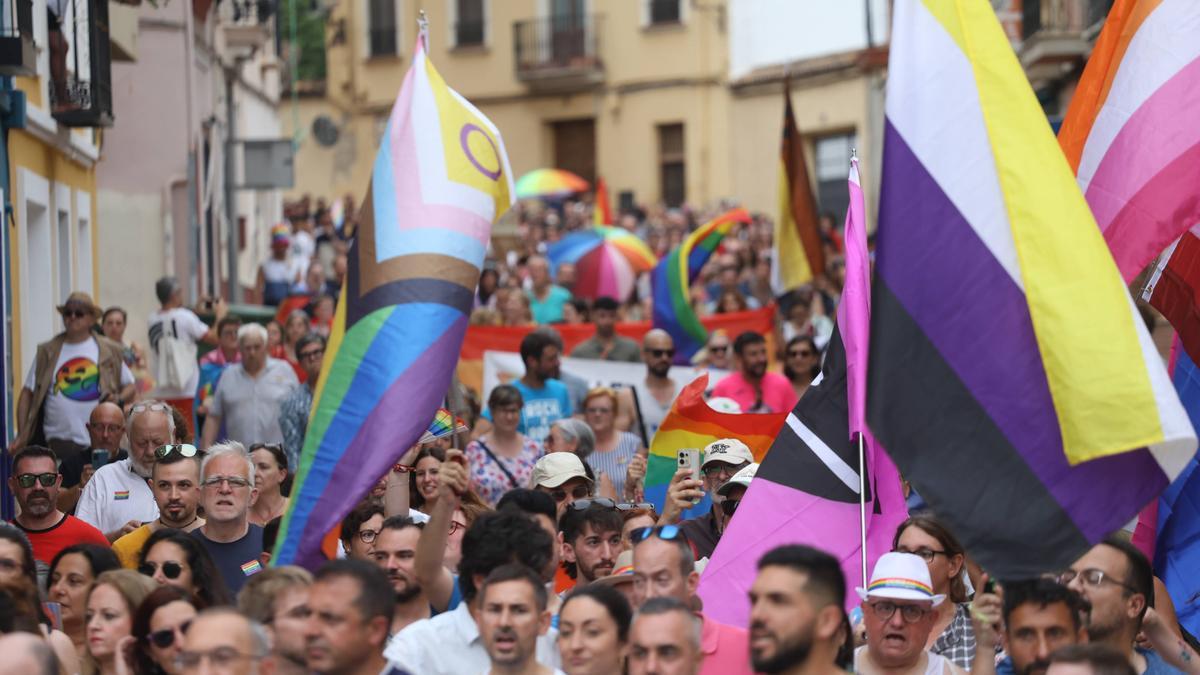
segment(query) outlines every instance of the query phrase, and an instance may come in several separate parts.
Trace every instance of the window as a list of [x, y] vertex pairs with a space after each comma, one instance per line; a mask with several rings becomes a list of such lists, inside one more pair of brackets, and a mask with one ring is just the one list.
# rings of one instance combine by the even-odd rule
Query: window
[[369, 40], [369, 57], [390, 56], [398, 54], [397, 27], [397, 13], [395, 0], [367, 0], [368, 12]]
[[72, 244], [73, 225], [70, 208], [70, 188], [64, 185], [58, 184], [55, 188], [55, 215], [57, 270], [57, 300], [63, 303], [74, 289], [72, 275], [74, 250]]
[[454, 29], [454, 45], [459, 46], [476, 46], [483, 45], [485, 41], [485, 25], [484, 0], [451, 0], [455, 3], [456, 17]]
[[846, 183], [849, 172], [851, 154], [856, 142], [855, 133], [842, 133], [814, 138], [815, 163], [817, 190], [817, 208], [820, 215], [833, 214], [835, 227], [841, 224], [849, 204], [849, 197]]
[[660, 187], [661, 197], [668, 207], [677, 207], [684, 203], [686, 190], [684, 128], [683, 123], [658, 125], [660, 177]]
[[87, 193], [76, 192], [76, 233], [75, 240], [76, 278], [75, 290], [79, 290], [94, 295], [92, 287], [92, 250], [90, 224], [90, 197]]
[[[18, 242], [20, 286], [21, 376], [33, 366], [37, 345], [53, 336], [61, 326], [54, 308], [58, 303], [53, 293], [54, 279], [52, 239], [49, 204], [49, 184], [45, 179], [25, 169], [18, 171], [19, 184], [17, 224], [21, 235]], [[45, 261], [51, 264], [30, 264], [30, 261]]]
[[648, 0], [649, 25], [672, 24], [681, 23], [681, 15], [680, 0]]

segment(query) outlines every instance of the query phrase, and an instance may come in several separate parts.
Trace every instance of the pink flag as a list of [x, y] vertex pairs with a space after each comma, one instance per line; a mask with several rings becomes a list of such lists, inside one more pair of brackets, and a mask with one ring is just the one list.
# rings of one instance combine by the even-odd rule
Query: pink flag
[[848, 182], [850, 200], [844, 227], [846, 276], [842, 295], [837, 311], [837, 318], [846, 352], [848, 403], [848, 419], [850, 435], [868, 432], [865, 420], [866, 390], [866, 369], [869, 348], [870, 314], [870, 261], [867, 247], [864, 198], [860, 182], [857, 156], [852, 160]]

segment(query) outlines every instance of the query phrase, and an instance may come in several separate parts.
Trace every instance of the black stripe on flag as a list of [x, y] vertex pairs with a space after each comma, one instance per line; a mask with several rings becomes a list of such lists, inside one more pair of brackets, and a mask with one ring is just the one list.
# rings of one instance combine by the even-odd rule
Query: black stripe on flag
[[[757, 475], [793, 489], [827, 500], [858, 504], [858, 445], [849, 439], [845, 353], [839, 330], [834, 330], [826, 353], [820, 381], [808, 389], [793, 410], [767, 454]], [[871, 499], [870, 481], [868, 480], [867, 501]]]
[[1090, 547], [1086, 538], [951, 368], [879, 276], [873, 285], [870, 360], [868, 371], [868, 422], [873, 434], [890, 455], [904, 477], [911, 482], [941, 520], [947, 523], [973, 558], [999, 579], [1026, 578], [1065, 568]]

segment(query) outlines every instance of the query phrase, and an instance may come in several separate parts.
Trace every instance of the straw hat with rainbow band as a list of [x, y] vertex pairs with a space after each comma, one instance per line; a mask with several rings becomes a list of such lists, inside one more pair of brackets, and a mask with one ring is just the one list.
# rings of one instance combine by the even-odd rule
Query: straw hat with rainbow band
[[945, 599], [945, 595], [933, 593], [930, 574], [927, 565], [923, 559], [913, 554], [894, 552], [889, 552], [880, 556], [873, 571], [870, 582], [866, 588], [855, 588], [862, 601], [877, 598], [898, 600], [929, 601], [935, 608]]
[[290, 245], [291, 229], [286, 223], [276, 223], [270, 230], [272, 247], [281, 246], [285, 247]]

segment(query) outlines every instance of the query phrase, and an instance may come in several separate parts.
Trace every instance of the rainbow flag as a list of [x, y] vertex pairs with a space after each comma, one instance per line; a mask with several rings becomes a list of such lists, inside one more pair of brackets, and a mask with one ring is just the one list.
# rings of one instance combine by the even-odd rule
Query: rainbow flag
[[777, 292], [781, 293], [812, 281], [814, 277], [824, 274], [824, 252], [817, 222], [816, 202], [808, 176], [804, 148], [804, 140], [796, 125], [790, 97], [790, 79], [784, 78], [784, 116], [780, 155], [779, 186], [779, 216], [775, 222], [774, 237], [774, 254], [772, 260], [773, 284]]
[[470, 431], [464, 420], [456, 417], [447, 408], [439, 408], [429, 426], [419, 439], [419, 443], [423, 444], [457, 433]]
[[375, 161], [370, 186], [361, 211], [357, 238], [349, 253], [349, 267], [325, 356], [291, 503], [282, 524], [273, 562], [312, 567], [322, 562], [321, 540], [428, 427], [448, 386], [463, 339], [492, 224], [512, 205], [511, 174], [503, 142], [495, 126], [468, 101], [448, 87], [427, 57], [422, 35], [393, 108]]
[[1194, 0], [1117, 0], [1113, 5], [1071, 101], [1058, 139], [1125, 281], [1129, 282], [1168, 244], [1200, 220], [1200, 122], [1195, 112], [1200, 109], [1200, 4]]
[[675, 345], [677, 363], [686, 363], [707, 342], [708, 334], [692, 307], [689, 288], [711, 255], [736, 222], [748, 223], [752, 220], [745, 208], [737, 208], [729, 211], [704, 224], [685, 238], [679, 247], [675, 248], [655, 266], [652, 276], [653, 302], [653, 324], [655, 328], [662, 328], [672, 335]]
[[[737, 438], [749, 447], [757, 461], [761, 461], [784, 423], [788, 413], [746, 414], [732, 414], [718, 412], [709, 407], [703, 396], [708, 384], [708, 374], [700, 376], [681, 390], [651, 442], [645, 484], [645, 497], [661, 511], [668, 485], [677, 468], [677, 451], [686, 448], [702, 449], [711, 442], [724, 438]], [[682, 515], [684, 519], [704, 515], [711, 508], [711, 499], [707, 494], [702, 501]]]
[[597, 179], [594, 195], [593, 225], [615, 225], [612, 215], [606, 182], [602, 177]]
[[895, 4], [885, 115], [882, 179], [871, 323], [867, 421], [876, 439], [979, 563], [999, 578], [1022, 578], [1067, 566], [1093, 543], [1124, 524], [1178, 475], [1196, 450], [1196, 436], [1086, 202], [988, 0], [899, 0]]

